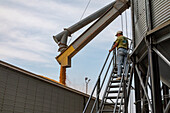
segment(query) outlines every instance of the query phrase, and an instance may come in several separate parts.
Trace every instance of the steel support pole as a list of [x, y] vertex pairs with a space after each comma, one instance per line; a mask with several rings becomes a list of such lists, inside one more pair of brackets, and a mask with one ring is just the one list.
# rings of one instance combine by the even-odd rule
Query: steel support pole
[[169, 101], [166, 108], [165, 107], [164, 113], [169, 113], [170, 111], [170, 101]]
[[140, 81], [138, 77], [137, 73], [135, 69], [135, 65], [133, 65], [134, 67], [133, 66], [134, 71], [133, 69], [134, 75], [135, 89], [135, 101], [136, 109], [136, 113], [141, 113], [141, 95], [140, 90], [141, 92], [140, 87]]
[[158, 57], [155, 52], [153, 52], [151, 48], [152, 48], [151, 41], [151, 36], [150, 39], [150, 43], [148, 49], [148, 57], [150, 58], [148, 58], [150, 70], [151, 81], [152, 97], [152, 101], [153, 109], [154, 113], [163, 113], [162, 99], [161, 96], [160, 81], [159, 67], [158, 64]]
[[[159, 68], [158, 63], [158, 57], [156, 53], [152, 51], [153, 45], [152, 39], [153, 37], [152, 35], [148, 37], [145, 38], [147, 38], [148, 50], [148, 62], [150, 70], [151, 86], [152, 94], [152, 98], [153, 112], [156, 113], [163, 113], [162, 99], [161, 97], [160, 80]], [[146, 10], [147, 20], [147, 24], [148, 30], [152, 30], [152, 22], [151, 5], [151, 0], [146, 0]]]
[[86, 95], [87, 93], [88, 87], [88, 83], [86, 83]]
[[128, 113], [128, 105], [127, 96], [127, 92], [126, 85], [125, 76], [123, 76], [123, 87], [124, 99], [124, 103], [125, 107], [124, 105], [125, 112], [123, 113]]
[[[139, 70], [137, 65], [135, 65], [136, 70], [140, 81], [140, 83], [143, 89], [142, 91], [141, 89], [141, 94], [142, 92], [143, 91], [144, 91], [144, 93], [146, 97], [150, 107], [152, 107], [151, 104], [150, 99], [149, 101], [149, 96], [147, 95], [147, 91], [146, 90], [142, 79], [141, 74]], [[153, 111], [151, 108], [151, 113]], [[143, 97], [143, 96], [144, 95], [140, 96]]]
[[161, 59], [162, 57], [162, 60], [170, 66], [170, 61], [165, 57], [154, 47], [152, 48], [157, 54], [157, 56], [158, 54]]
[[[134, 78], [135, 92], [135, 101], [136, 109], [136, 113], [141, 113], [141, 108], [140, 93], [140, 86], [139, 82], [140, 82], [138, 77], [137, 74], [136, 69], [135, 71], [136, 57], [135, 55], [133, 58], [133, 68]], [[135, 22], [134, 19], [134, 0], [131, 0], [131, 14], [132, 18], [131, 16], [132, 20], [132, 30], [133, 44], [133, 49], [134, 49], [136, 45], [135, 40], [136, 42], [135, 37], [135, 31], [134, 33], [135, 29], [134, 22]]]
[[129, 76], [130, 79], [128, 84], [127, 93], [127, 103], [129, 103], [129, 101], [131, 90], [132, 87], [131, 87], [133, 75], [133, 65], [135, 64], [133, 64], [130, 70], [130, 78]]
[[99, 107], [100, 103], [99, 102], [100, 90], [100, 77], [98, 80], [97, 89], [97, 93], [96, 91], [97, 95], [96, 98], [97, 96], [96, 108], [96, 112], [99, 111]]
[[[143, 89], [142, 92], [143, 96], [142, 96], [144, 101], [143, 102], [143, 113], [149, 113], [149, 108], [148, 104], [149, 104], [147, 100], [146, 102], [147, 99], [144, 92], [145, 92]], [[145, 84], [147, 80], [147, 76], [143, 75], [142, 78], [144, 82]], [[148, 93], [147, 86], [146, 87], [144, 83], [144, 89], [145, 87], [146, 93]]]
[[163, 83], [162, 87], [163, 89], [163, 94], [164, 98], [163, 96], [164, 100], [164, 105], [163, 103], [164, 109], [165, 109], [169, 101], [169, 98], [167, 98], [169, 95], [169, 88]]

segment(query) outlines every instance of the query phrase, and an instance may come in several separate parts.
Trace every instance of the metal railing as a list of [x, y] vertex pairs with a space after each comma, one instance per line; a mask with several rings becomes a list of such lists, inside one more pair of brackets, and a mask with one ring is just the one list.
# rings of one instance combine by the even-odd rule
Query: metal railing
[[[112, 60], [117, 58], [115, 58], [116, 56], [115, 51], [114, 54], [111, 59], [109, 63], [109, 65], [105, 74], [104, 78], [102, 82], [102, 84], [100, 87], [100, 79], [104, 69], [105, 69], [107, 63], [111, 53], [110, 51], [107, 56], [103, 66], [98, 77], [97, 82], [96, 82], [91, 94], [88, 100], [82, 113], [86, 113], [86, 111], [88, 107], [93, 95], [95, 90], [97, 90], [97, 96], [94, 102], [93, 106], [91, 110], [91, 113], [92, 113], [97, 102], [98, 104], [99, 102], [99, 97], [101, 90], [103, 87], [105, 81], [110, 68], [112, 61], [115, 62], [117, 61], [115, 59], [114, 61]], [[112, 48], [114, 44], [113, 42], [112, 46]], [[113, 74], [113, 70], [112, 68], [112, 72]]]
[[[131, 39], [127, 39], [131, 41], [130, 44], [130, 46], [128, 50], [127, 60], [126, 60], [123, 72], [123, 78], [122, 76], [121, 81], [120, 83], [118, 92], [115, 105], [114, 104], [114, 109], [113, 113], [116, 113], [116, 110], [117, 106], [120, 93], [120, 92], [122, 88], [122, 83], [123, 85], [123, 95], [121, 95], [120, 105], [119, 108], [118, 113], [122, 112], [121, 111], [121, 107], [123, 100], [123, 96], [124, 98], [124, 105], [125, 103], [124, 107], [123, 112], [127, 113], [128, 102], [129, 100], [131, 86], [133, 74], [133, 68], [132, 64], [130, 67], [131, 62], [130, 64], [130, 58], [129, 60], [130, 54], [130, 53], [132, 50], [132, 46], [133, 44]], [[127, 69], [129, 72], [129, 69], [131, 66], [130, 73], [130, 78], [128, 84], [128, 88], [127, 86], [125, 78], [125, 76], [128, 77], [128, 72], [126, 73], [125, 73]], [[129, 66], [126, 66], [127, 65]]]
[[[86, 113], [88, 107], [93, 95], [96, 89], [97, 91], [97, 95], [92, 107], [90, 113], [94, 113], [93, 112], [96, 105], [96, 112], [98, 112], [102, 109], [102, 105], [104, 101], [104, 95], [105, 97], [107, 90], [106, 92], [107, 88], [105, 90], [105, 94], [104, 92], [103, 98], [99, 106], [99, 96], [103, 87], [105, 81], [110, 68], [112, 61], [113, 63], [113, 68], [111, 72], [110, 77], [111, 77], [116, 66], [116, 50], [113, 51], [113, 56], [112, 56], [108, 66], [101, 85], [100, 86], [101, 76], [103, 72], [103, 71], [106, 67], [106, 65], [110, 56], [110, 53], [112, 52], [109, 52], [104, 63], [104, 64], [98, 77], [97, 82], [96, 82], [91, 94], [87, 102], [83, 111], [83, 113]], [[115, 107], [116, 105], [117, 107], [118, 102], [119, 94], [120, 96], [120, 91], [122, 84], [126, 84], [123, 86], [124, 92], [127, 91], [126, 94], [127, 96], [125, 97], [127, 102], [126, 107], [127, 107], [129, 98], [132, 78], [132, 74], [133, 74], [132, 68], [131, 67], [130, 76], [130, 80], [128, 86], [128, 88], [125, 87], [127, 86], [125, 80], [124, 81], [124, 76], [121, 79], [121, 81], [119, 87], [118, 93], [117, 100], [115, 104]], [[130, 47], [128, 51], [128, 54], [129, 52], [130, 53], [132, 46], [132, 41], [130, 38], [131, 44], [130, 42]], [[125, 65], [126, 64], [128, 63], [128, 69], [129, 71], [130, 64], [126, 61]], [[125, 67], [123, 73], [124, 74], [125, 74], [126, 70], [126, 66], [123, 67]], [[110, 86], [109, 85], [109, 81], [107, 85], [106, 87]], [[121, 101], [123, 100], [123, 96], [122, 94]], [[114, 111], [116, 111], [116, 107], [114, 109]], [[119, 112], [121, 111], [119, 106]], [[114, 43], [112, 46], [113, 47]], [[129, 58], [129, 54], [128, 55]], [[126, 76], [128, 76], [127, 74]], [[128, 58], [127, 59], [128, 61]]]

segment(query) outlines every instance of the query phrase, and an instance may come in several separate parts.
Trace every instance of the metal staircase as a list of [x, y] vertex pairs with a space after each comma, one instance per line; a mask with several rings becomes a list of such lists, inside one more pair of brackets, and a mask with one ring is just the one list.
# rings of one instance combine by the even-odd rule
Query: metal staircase
[[[62, 53], [56, 57], [57, 61], [61, 64], [62, 67], [71, 67], [71, 58], [76, 54], [86, 45], [97, 35], [113, 21], [127, 9], [130, 7], [130, 0], [115, 0], [115, 1], [106, 6], [94, 13], [68, 28], [65, 28], [63, 32], [60, 33], [53, 37], [55, 41], [59, 46], [59, 51]], [[126, 93], [122, 94], [125, 96], [119, 96], [126, 88], [124, 85], [124, 78], [121, 79], [121, 81], [115, 81], [113, 78], [115, 77], [116, 71], [116, 53], [115, 50], [112, 56], [110, 51], [109, 52], [106, 59], [93, 90], [89, 98], [83, 111], [83, 113], [93, 113], [94, 111], [98, 112], [103, 111], [105, 110], [105, 106], [108, 104], [109, 108], [111, 106], [115, 111], [119, 108], [121, 108], [121, 106], [125, 106], [126, 101]], [[67, 38], [72, 34], [90, 23], [92, 22], [95, 21], [90, 27], [86, 30], [73, 42], [68, 46], [67, 45]], [[101, 92], [104, 85], [108, 74], [111, 71], [109, 80], [108, 85], [104, 94], [105, 95], [101, 102], [99, 98], [100, 98]], [[96, 98], [92, 107], [90, 111], [87, 110], [89, 104], [93, 96], [95, 91], [96, 91]], [[117, 88], [117, 90], [113, 91], [109, 89], [114, 89], [112, 88]], [[116, 101], [119, 99], [123, 100], [121, 101], [123, 102]], [[113, 85], [113, 83], [118, 83], [120, 84]], [[112, 92], [117, 92], [118, 96], [116, 95], [117, 94]], [[106, 100], [110, 100], [111, 102], [106, 101]], [[61, 73], [66, 73], [62, 71], [61, 71]], [[121, 103], [124, 103], [124, 105], [121, 105]], [[120, 107], [114, 107], [116, 105]], [[104, 72], [105, 70], [106, 70], [105, 74]], [[102, 75], [104, 73], [104, 77]], [[114, 94], [111, 96], [109, 95]], [[113, 64], [113, 66], [110, 65]], [[115, 100], [115, 101], [112, 100], [116, 99]]]
[[[112, 112], [123, 112], [124, 102], [125, 102], [124, 98], [126, 94], [125, 95], [127, 85], [129, 81], [129, 76], [126, 77], [126, 81], [124, 76], [120, 79], [122, 80], [118, 80], [116, 79], [117, 77], [117, 69], [115, 66], [113, 74], [111, 74], [111, 75], [108, 82], [106, 89], [101, 102], [99, 112], [100, 110], [100, 113], [110, 112], [114, 113]], [[130, 75], [130, 74], [131, 73], [127, 74]]]
[[[117, 80], [117, 75], [116, 56], [116, 50], [113, 51], [113, 56], [109, 52], [103, 66], [93, 90], [88, 100], [84, 109], [83, 113], [122, 113], [127, 113], [128, 109], [128, 103], [131, 87], [132, 80], [133, 74], [133, 66], [132, 62], [128, 57], [126, 62], [128, 73], [125, 74], [126, 70], [126, 69], [122, 68], [122, 76], [120, 80]], [[94, 97], [94, 92], [96, 89], [96, 98], [91, 109], [89, 111], [88, 106], [91, 101], [93, 95]], [[100, 95], [101, 97], [101, 91], [104, 90], [103, 87], [107, 77], [108, 77], [108, 81], [105, 87], [105, 90], [102, 97], [103, 97], [101, 101], [99, 98]], [[110, 73], [110, 76], [107, 76], [110, 69], [111, 67], [112, 69]], [[132, 43], [131, 41], [130, 48], [132, 47]], [[129, 49], [128, 54], [129, 52], [132, 49]], [[106, 71], [104, 74], [104, 70]], [[108, 57], [112, 56], [111, 58]], [[113, 66], [110, 65], [113, 64]], [[101, 76], [104, 75], [103, 77]], [[100, 79], [103, 78], [102, 80]], [[128, 56], [129, 58], [129, 55]]]

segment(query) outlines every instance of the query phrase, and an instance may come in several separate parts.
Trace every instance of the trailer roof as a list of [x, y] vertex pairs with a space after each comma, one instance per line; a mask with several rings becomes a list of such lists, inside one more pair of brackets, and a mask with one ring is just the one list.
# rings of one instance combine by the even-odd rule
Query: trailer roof
[[23, 73], [27, 75], [35, 78], [41, 80], [50, 84], [52, 84], [58, 87], [60, 87], [67, 90], [78, 94], [81, 95], [88, 97], [90, 96], [84, 93], [69, 87], [62, 84], [58, 82], [57, 81], [44, 76], [35, 74], [26, 70], [22, 69], [18, 67], [5, 62], [1, 60], [0, 61], [0, 65], [2, 65], [13, 70]]

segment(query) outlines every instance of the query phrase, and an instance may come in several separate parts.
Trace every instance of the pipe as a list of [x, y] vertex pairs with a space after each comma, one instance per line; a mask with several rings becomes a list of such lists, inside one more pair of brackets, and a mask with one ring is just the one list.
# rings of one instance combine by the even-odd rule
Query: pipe
[[62, 51], [66, 50], [67, 46], [67, 42], [68, 36], [69, 35], [67, 31], [62, 37], [62, 38], [60, 42], [59, 44], [58, 42], [59, 47], [58, 51], [64, 52]]
[[53, 36], [53, 40], [54, 39], [56, 43], [60, 42], [61, 38], [62, 38], [63, 34], [68, 33], [70, 35], [80, 29], [93, 21], [98, 18], [102, 15], [117, 2], [115, 1], [111, 3], [104, 7], [92, 14], [82, 20], [81, 20], [75, 24], [61, 32], [55, 36]]

